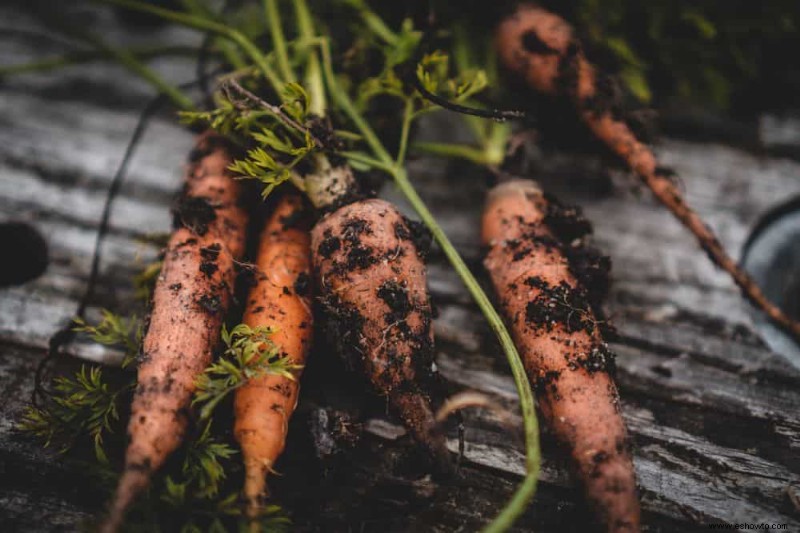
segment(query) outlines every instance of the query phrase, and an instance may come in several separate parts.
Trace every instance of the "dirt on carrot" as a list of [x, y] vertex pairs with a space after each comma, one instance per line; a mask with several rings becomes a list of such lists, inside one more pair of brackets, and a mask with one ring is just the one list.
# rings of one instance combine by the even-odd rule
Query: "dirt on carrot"
[[181, 443], [189, 423], [189, 410], [196, 379], [210, 362], [231, 296], [235, 276], [233, 263], [241, 258], [245, 244], [246, 213], [240, 206], [240, 187], [227, 169], [232, 160], [231, 147], [223, 137], [213, 133], [205, 133], [198, 138], [186, 172], [184, 189], [175, 211], [176, 227], [166, 247], [163, 265], [152, 297], [152, 311], [144, 341], [128, 429], [129, 443], [125, 457], [125, 465], [103, 531], [117, 531], [128, 507], [147, 486], [152, 475]]
[[[313, 335], [312, 296], [309, 221], [309, 213], [301, 197], [293, 194], [282, 196], [262, 229], [255, 262], [255, 284], [250, 290], [243, 322], [252, 327], [265, 326], [274, 330], [270, 338], [290, 364], [301, 366], [305, 364]], [[281, 375], [268, 374], [251, 379], [236, 392], [234, 409], [235, 419], [234, 434], [241, 447], [245, 468], [244, 494], [248, 513], [253, 518], [257, 516], [267, 494], [266, 479], [284, 448], [290, 418], [298, 401], [301, 369], [297, 369], [293, 380]]]
[[375, 390], [387, 398], [388, 403], [400, 417], [417, 442], [425, 446], [438, 466], [444, 471], [451, 470], [451, 462], [443, 434], [435, 426], [430, 393], [436, 389], [433, 367], [433, 335], [431, 327], [431, 307], [427, 291], [425, 266], [412, 238], [413, 233], [404, 218], [395, 207], [383, 200], [372, 199], [349, 204], [325, 216], [312, 230], [312, 250], [315, 273], [328, 320], [348, 365], [366, 373]]

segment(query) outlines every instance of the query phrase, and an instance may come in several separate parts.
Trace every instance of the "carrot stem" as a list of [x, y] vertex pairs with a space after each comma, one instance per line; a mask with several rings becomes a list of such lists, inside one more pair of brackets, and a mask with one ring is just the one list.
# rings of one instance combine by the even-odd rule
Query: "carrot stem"
[[[81, 50], [60, 55], [32, 61], [31, 62], [0, 66], [0, 77], [4, 76], [46, 71], [59, 68], [82, 64], [109, 58], [109, 54], [103, 50]], [[140, 61], [168, 55], [195, 55], [197, 50], [189, 47], [179, 46], [148, 46], [127, 49], [130, 53], [137, 57]]]
[[413, 149], [434, 155], [445, 157], [457, 157], [474, 163], [480, 165], [491, 165], [496, 163], [490, 162], [489, 158], [485, 152], [477, 148], [465, 145], [450, 143], [422, 142], [415, 142], [412, 146]]
[[413, 108], [414, 104], [412, 99], [408, 98], [405, 103], [404, 111], [403, 115], [401, 133], [397, 155], [395, 161], [395, 166], [400, 167], [405, 159], [408, 143], [410, 127], [413, 117]]
[[349, 0], [349, 4], [358, 11], [365, 24], [372, 32], [383, 40], [390, 46], [396, 46], [399, 38], [396, 33], [391, 30], [377, 14], [370, 9], [363, 0]]
[[375, 154], [378, 160], [380, 160], [390, 167], [394, 167], [395, 163], [392, 158], [375, 133], [358, 111], [347, 93], [339, 84], [333, 70], [330, 46], [330, 41], [326, 38], [320, 38], [319, 43], [322, 52], [323, 64], [323, 70], [328, 88], [335, 102], [353, 122], [362, 135], [366, 143]]
[[264, 6], [265, 14], [270, 31], [272, 42], [276, 56], [278, 68], [284, 79], [288, 82], [296, 81], [296, 77], [291, 67], [288, 56], [286, 44], [286, 40], [282, 27], [280, 14], [276, 0], [263, 0]]
[[[214, 41], [216, 47], [217, 46], [222, 54], [229, 63], [237, 70], [246, 67], [246, 63], [242, 57], [240, 51], [234, 46], [232, 42], [222, 37], [217, 36]], [[181, 3], [186, 11], [194, 15], [212, 20], [221, 16], [213, 12], [206, 6], [196, 0], [181, 0]]]
[[[324, 116], [327, 108], [327, 106], [324, 83], [320, 62], [316, 49], [311, 49], [308, 53], [307, 64], [305, 78], [310, 97], [311, 112], [319, 116]], [[301, 39], [307, 46], [311, 45], [316, 36], [311, 15], [305, 0], [295, 0], [294, 3], [298, 28]]]
[[351, 161], [362, 164], [382, 170], [388, 174], [391, 174], [393, 170], [393, 165], [387, 165], [380, 161], [361, 152], [344, 151], [339, 154]]
[[176, 106], [182, 110], [190, 111], [195, 109], [194, 102], [177, 88], [167, 82], [152, 69], [142, 62], [129, 50], [112, 46], [97, 36], [92, 34], [87, 34], [84, 39], [98, 49], [117, 60], [120, 64], [130, 71], [139, 76], [151, 85], [161, 94], [165, 95]]

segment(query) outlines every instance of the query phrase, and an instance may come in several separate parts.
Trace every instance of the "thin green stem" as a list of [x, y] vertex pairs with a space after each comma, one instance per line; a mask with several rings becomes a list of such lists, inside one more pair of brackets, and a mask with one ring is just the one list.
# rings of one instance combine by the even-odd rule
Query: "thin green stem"
[[201, 2], [197, 0], [181, 0], [181, 3], [185, 10], [199, 15], [208, 16], [208, 17], [213, 16], [213, 13]]
[[381, 17], [371, 10], [363, 0], [350, 0], [349, 4], [358, 11], [366, 26], [376, 35], [391, 46], [395, 46], [399, 39], [396, 33], [391, 30], [384, 22]]
[[292, 82], [297, 79], [292, 70], [287, 52], [286, 39], [283, 31], [280, 14], [277, 4], [277, 0], [264, 0], [264, 9], [270, 31], [273, 46], [277, 61], [278, 68], [285, 81]]
[[485, 153], [479, 149], [470, 146], [450, 143], [416, 142], [412, 145], [412, 149], [439, 156], [446, 157], [455, 157], [469, 161], [479, 165], [491, 165]]
[[201, 31], [209, 31], [222, 36], [237, 44], [255, 63], [276, 91], [280, 93], [283, 87], [283, 83], [269, 64], [256, 45], [240, 32], [228, 26], [198, 16], [162, 8], [145, 3], [139, 0], [94, 0], [97, 2], [114, 5], [152, 14], [166, 20]]
[[489, 123], [489, 133], [484, 145], [484, 152], [488, 160], [492, 162], [491, 164], [500, 165], [506, 156], [509, 140], [512, 134], [512, 126], [508, 123], [499, 123], [493, 121]]
[[[14, 75], [45, 71], [107, 59], [109, 55], [101, 50], [81, 50], [57, 56], [25, 63], [0, 66], [0, 76]], [[191, 47], [179, 46], [150, 46], [129, 48], [129, 52], [142, 61], [157, 57], [161, 57], [169, 55], [196, 55], [197, 50]]]
[[[305, 76], [306, 86], [310, 94], [310, 109], [312, 113], [320, 117], [325, 115], [327, 108], [324, 81], [319, 58], [316, 50], [312, 48], [309, 52]], [[294, 3], [299, 33], [302, 40], [307, 47], [312, 45], [313, 41], [317, 39], [311, 15], [305, 0], [295, 0]]]
[[469, 38], [467, 32], [462, 24], [456, 24], [452, 29], [453, 37], [452, 56], [459, 72], [467, 72], [474, 63]]
[[481, 118], [469, 115], [462, 115], [462, 118], [466, 123], [476, 138], [479, 144], [485, 144], [488, 139], [488, 134], [486, 130], [486, 120]]
[[410, 126], [414, 116], [414, 103], [413, 98], [410, 97], [406, 99], [404, 108], [398, 152], [395, 161], [395, 166], [398, 167], [402, 166], [406, 155], [410, 130]]
[[[214, 45], [217, 47], [228, 62], [234, 69], [241, 69], [247, 66], [239, 51], [233, 43], [225, 38], [217, 36], [214, 40]], [[217, 15], [200, 2], [196, 0], [182, 0], [182, 4], [185, 10], [193, 15], [213, 21], [215, 18], [219, 18], [222, 14]]]
[[330, 48], [330, 42], [326, 39], [321, 39], [320, 44], [322, 52], [323, 62], [323, 66], [326, 82], [334, 101], [345, 113], [353, 122], [356, 127], [361, 133], [366, 143], [375, 154], [379, 160], [386, 162], [390, 166], [394, 165], [394, 161], [377, 136], [358, 111], [347, 93], [339, 84], [333, 70]]
[[115, 59], [126, 68], [146, 81], [150, 84], [160, 93], [168, 97], [175, 106], [183, 110], [193, 110], [195, 107], [191, 99], [184, 94], [177, 88], [167, 82], [152, 69], [143, 63], [129, 50], [113, 47], [98, 37], [92, 34], [87, 34], [82, 37], [101, 51]]
[[333, 132], [339, 139], [355, 141], [359, 141], [363, 140], [362, 135], [346, 130], [338, 129], [334, 129]]
[[500, 514], [484, 529], [484, 533], [497, 533], [507, 530], [524, 511], [535, 494], [540, 468], [539, 428], [534, 406], [533, 393], [522, 362], [511, 337], [502, 320], [492, 305], [489, 299], [455, 248], [410, 182], [404, 169], [396, 169], [392, 175], [396, 184], [428, 228], [486, 318], [499, 341], [507, 357], [519, 396], [523, 418], [526, 454], [526, 475], [512, 498]]
[[339, 153], [341, 155], [349, 160], [382, 170], [391, 175], [394, 170], [394, 165], [388, 165], [376, 159], [359, 152], [345, 151]]

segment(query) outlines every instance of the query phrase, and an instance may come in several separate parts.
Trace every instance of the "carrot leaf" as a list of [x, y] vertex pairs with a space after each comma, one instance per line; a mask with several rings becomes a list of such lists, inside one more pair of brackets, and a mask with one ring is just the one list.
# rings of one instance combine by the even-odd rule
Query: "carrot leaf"
[[219, 493], [221, 484], [225, 477], [224, 462], [237, 453], [233, 448], [226, 443], [218, 441], [211, 433], [211, 425], [210, 420], [198, 438], [192, 441], [187, 448], [186, 455], [182, 468], [182, 472], [185, 480], [184, 485], [193, 489], [194, 496], [198, 498], [212, 498]]
[[[135, 361], [143, 336], [143, 323], [134, 315], [126, 318], [103, 308], [101, 321], [95, 325], [90, 324], [80, 317], [73, 318], [74, 331], [86, 333], [96, 342], [108, 346], [117, 346], [123, 348], [126, 353], [121, 366], [125, 368]], [[145, 270], [142, 279], [157, 277], [160, 265], [155, 273]]]
[[302, 368], [280, 351], [270, 338], [275, 331], [267, 327], [251, 327], [245, 324], [239, 324], [229, 331], [223, 325], [221, 337], [227, 348], [217, 361], [211, 364], [196, 380], [196, 390], [193, 404], [200, 406], [200, 420], [209, 420], [216, 407], [229, 393], [237, 389], [250, 380], [268, 374], [278, 375], [294, 380], [294, 372]]
[[88, 367], [84, 365], [73, 377], [61, 376], [55, 378], [52, 394], [48, 402], [43, 407], [31, 406], [23, 413], [17, 429], [44, 440], [44, 446], [58, 445], [58, 453], [66, 453], [82, 438], [88, 437], [92, 441], [96, 458], [100, 463], [107, 464], [108, 460], [104, 448], [104, 437], [118, 428], [120, 397], [131, 390], [131, 384], [118, 388], [114, 388], [104, 380], [101, 367], [96, 366]]
[[161, 271], [163, 261], [155, 261], [146, 265], [142, 271], [133, 277], [133, 281], [135, 293], [135, 297], [142, 302], [148, 302], [155, 288], [156, 281]]

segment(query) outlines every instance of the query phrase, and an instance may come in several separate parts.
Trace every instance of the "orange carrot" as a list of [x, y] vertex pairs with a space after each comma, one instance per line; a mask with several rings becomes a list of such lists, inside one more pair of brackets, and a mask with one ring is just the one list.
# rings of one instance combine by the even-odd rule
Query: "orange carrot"
[[639, 530], [639, 510], [634, 473], [625, 427], [620, 413], [618, 393], [608, 371], [613, 366], [613, 357], [603, 340], [586, 292], [571, 271], [561, 244], [546, 225], [547, 203], [537, 185], [532, 181], [512, 180], [498, 186], [490, 192], [483, 216], [482, 243], [489, 248], [484, 263], [490, 276], [529, 377], [536, 390], [541, 413], [557, 438], [569, 448], [575, 469], [584, 486], [587, 499], [607, 531], [630, 532]]
[[411, 237], [412, 233], [400, 212], [385, 200], [373, 199], [351, 203], [323, 217], [312, 230], [312, 258], [321, 296], [329, 318], [338, 334], [340, 348], [353, 366], [363, 368], [376, 391], [387, 397], [388, 402], [404, 422], [415, 440], [425, 446], [439, 467], [448, 472], [451, 462], [443, 434], [436, 429], [428, 391], [432, 390], [433, 336], [431, 325], [431, 309], [427, 291], [425, 266]]
[[148, 484], [152, 475], [181, 443], [188, 424], [188, 414], [196, 378], [209, 364], [231, 296], [235, 276], [234, 261], [239, 260], [244, 252], [246, 213], [239, 205], [240, 188], [227, 169], [232, 160], [230, 148], [224, 138], [208, 132], [199, 137], [186, 174], [185, 188], [175, 215], [176, 228], [166, 248], [162, 270], [154, 290], [152, 312], [143, 345], [128, 431], [130, 441], [125, 456], [125, 464], [108, 517], [101, 530], [109, 532], [118, 530], [128, 506]]
[[510, 69], [524, 78], [530, 87], [547, 95], [567, 97], [572, 100], [582, 119], [596, 137], [606, 144], [610, 150], [624, 161], [626, 165], [640, 177], [660, 202], [672, 212], [695, 236], [711, 260], [731, 276], [747, 299], [766, 313], [769, 318], [796, 338], [800, 339], [800, 324], [790, 318], [767, 298], [748, 274], [740, 268], [724, 249], [713, 232], [688, 205], [671, 178], [674, 172], [659, 165], [651, 148], [638, 140], [621, 114], [612, 94], [608, 89], [612, 85], [586, 59], [570, 25], [559, 16], [533, 4], [527, 3], [519, 6], [515, 12], [501, 23], [496, 34], [496, 48], [504, 64]]
[[[302, 199], [294, 194], [282, 197], [263, 228], [255, 262], [257, 282], [250, 291], [243, 322], [251, 327], [268, 326], [275, 330], [270, 338], [293, 365], [304, 365], [312, 339], [310, 240]], [[245, 468], [244, 494], [247, 502], [248, 515], [256, 517], [263, 499], [267, 494], [266, 476], [283, 450], [288, 428], [288, 421], [297, 404], [299, 389], [299, 370], [294, 380], [278, 375], [266, 375], [252, 379], [237, 390], [235, 397], [235, 419], [234, 434], [242, 449]]]

